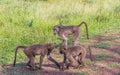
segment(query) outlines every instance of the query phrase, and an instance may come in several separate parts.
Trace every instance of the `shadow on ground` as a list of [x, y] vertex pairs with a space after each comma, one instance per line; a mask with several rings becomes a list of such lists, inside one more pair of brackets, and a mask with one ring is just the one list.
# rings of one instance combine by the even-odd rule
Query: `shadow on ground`
[[[41, 70], [37, 69], [33, 71], [34, 70], [31, 70], [25, 66], [25, 63], [21, 63], [23, 64], [18, 64], [14, 67], [11, 66], [13, 65], [7, 65], [3, 66], [4, 70], [3, 68], [3, 75], [73, 75], [76, 73], [69, 72], [59, 71], [59, 69], [53, 64], [48, 64], [50, 65], [46, 64], [43, 64], [42, 68], [43, 66], [43, 69]], [[55, 70], [51, 69], [53, 70], [49, 69], [49, 67], [55, 68], [53, 69]], [[47, 67], [48, 67], [48, 68], [47, 69]], [[2, 75], [2, 74], [1, 73], [1, 75]]]

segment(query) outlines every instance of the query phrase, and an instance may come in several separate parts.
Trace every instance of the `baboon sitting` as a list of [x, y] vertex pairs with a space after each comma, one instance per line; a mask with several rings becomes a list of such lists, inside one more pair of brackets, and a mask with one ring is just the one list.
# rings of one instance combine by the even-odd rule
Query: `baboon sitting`
[[68, 35], [69, 35], [73, 34], [72, 43], [73, 46], [75, 46], [77, 42], [78, 38], [80, 34], [80, 28], [79, 27], [84, 24], [85, 24], [87, 36], [87, 39], [89, 39], [88, 31], [88, 27], [86, 22], [82, 22], [78, 25], [66, 26], [58, 25], [54, 26], [53, 30], [54, 32], [54, 34], [58, 34], [61, 38], [63, 41], [62, 45], [66, 45], [67, 47], [67, 39]]
[[16, 60], [17, 52], [19, 48], [23, 48], [24, 50], [23, 51], [25, 54], [29, 59], [28, 64], [27, 62], [27, 66], [32, 67], [30, 68], [34, 70], [35, 68], [35, 55], [42, 55], [40, 56], [39, 69], [41, 69], [41, 67], [43, 60], [46, 54], [48, 58], [48, 59], [57, 65], [57, 67], [61, 68], [60, 67], [60, 66], [50, 55], [51, 52], [54, 48], [54, 44], [52, 43], [47, 43], [45, 44], [37, 44], [29, 46], [18, 46], [15, 51], [15, 54], [13, 66], [15, 66], [16, 62]]
[[[78, 68], [81, 66], [79, 65], [85, 66], [86, 65], [85, 62], [86, 52], [85, 48], [84, 48], [81, 46], [72, 46], [70, 47], [62, 46], [59, 48], [59, 52], [63, 54], [64, 54], [64, 59], [63, 64], [66, 64], [66, 60], [68, 59], [69, 63], [67, 66], [68, 69], [69, 67], [70, 66], [74, 66], [72, 67]], [[62, 65], [62, 70], [64, 70], [64, 65]]]

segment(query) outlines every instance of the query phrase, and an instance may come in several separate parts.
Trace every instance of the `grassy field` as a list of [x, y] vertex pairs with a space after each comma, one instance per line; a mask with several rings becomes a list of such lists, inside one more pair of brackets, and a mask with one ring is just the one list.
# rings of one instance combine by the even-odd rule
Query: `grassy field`
[[[0, 0], [0, 65], [7, 64], [11, 64], [13, 61], [14, 55], [14, 51], [17, 45], [29, 45], [38, 43], [53, 42], [60, 45], [61, 41], [58, 36], [56, 36], [54, 35], [52, 30], [53, 26], [58, 25], [56, 24], [69, 25], [78, 24], [83, 21], [87, 22], [87, 23], [89, 27], [89, 34], [91, 38], [98, 36], [102, 36], [107, 34], [120, 33], [120, 0], [74, 0]], [[85, 39], [85, 28], [83, 25], [81, 28], [82, 33], [80, 42], [83, 42]], [[16, 58], [20, 59], [16, 61], [20, 62], [24, 62], [25, 58], [22, 57], [24, 56], [22, 52], [19, 52], [18, 57]]]

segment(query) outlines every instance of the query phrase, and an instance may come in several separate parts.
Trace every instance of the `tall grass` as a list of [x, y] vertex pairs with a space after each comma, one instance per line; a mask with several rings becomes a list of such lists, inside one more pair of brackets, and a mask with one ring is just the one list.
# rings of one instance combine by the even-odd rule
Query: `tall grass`
[[[70, 25], [78, 24], [82, 21], [86, 21], [89, 26], [89, 33], [91, 38], [98, 35], [104, 35], [107, 33], [119, 33], [120, 31], [120, 0], [110, 0], [0, 0], [0, 60], [0, 64], [4, 64], [11, 63], [13, 60], [15, 47], [19, 45], [29, 45], [38, 43], [53, 42], [57, 44], [61, 43], [61, 41], [58, 36], [53, 35], [53, 31], [52, 30], [53, 26], [57, 24]], [[82, 36], [80, 36], [85, 38], [85, 29], [83, 25], [82, 28]], [[23, 55], [19, 53], [18, 58], [20, 59], [17, 61], [24, 60]]]

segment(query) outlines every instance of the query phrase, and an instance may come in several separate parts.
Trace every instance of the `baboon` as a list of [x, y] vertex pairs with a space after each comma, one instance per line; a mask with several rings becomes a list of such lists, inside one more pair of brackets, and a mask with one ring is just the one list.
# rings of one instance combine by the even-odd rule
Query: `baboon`
[[[53, 30], [54, 34], [58, 34], [61, 38], [63, 40], [62, 45], [68, 46], [67, 45], [67, 39], [68, 35], [72, 35], [73, 34], [72, 42], [72, 46], [75, 46], [80, 35], [80, 28], [79, 27], [84, 24], [86, 28], [86, 31], [87, 39], [89, 39], [88, 28], [87, 23], [86, 22], [82, 22], [78, 25], [66, 26], [58, 25], [54, 26]], [[91, 62], [92, 60], [93, 62], [92, 53], [90, 46], [88, 46], [89, 50], [90, 58]]]
[[76, 68], [79, 68], [81, 64], [83, 67], [86, 65], [85, 61], [86, 53], [86, 49], [84, 47], [80, 46], [75, 46], [67, 47], [62, 45], [62, 46], [59, 47], [59, 52], [63, 54], [64, 54], [64, 60], [62, 64], [62, 68], [60, 69], [64, 70], [64, 64], [66, 64], [66, 60], [70, 61], [69, 62], [69, 64], [67, 66], [68, 69], [70, 65], [71, 66], [72, 66]]
[[62, 44], [67, 46], [67, 39], [68, 35], [69, 35], [73, 34], [72, 43], [73, 46], [75, 46], [80, 35], [80, 28], [79, 27], [84, 24], [86, 28], [87, 38], [88, 40], [89, 38], [88, 31], [88, 27], [86, 22], [82, 22], [78, 25], [66, 26], [58, 25], [54, 26], [53, 30], [54, 34], [58, 34], [61, 38], [63, 41], [63, 43]]
[[35, 55], [42, 55], [40, 56], [39, 69], [41, 69], [41, 67], [43, 60], [46, 54], [47, 56], [47, 58], [51, 61], [57, 65], [57, 67], [61, 68], [60, 67], [60, 66], [50, 55], [51, 52], [54, 48], [54, 44], [52, 43], [46, 43], [44, 44], [36, 44], [29, 46], [18, 46], [15, 51], [15, 54], [13, 66], [15, 66], [16, 62], [16, 58], [18, 49], [20, 48], [25, 49], [23, 51], [25, 55], [29, 58], [29, 60], [27, 64], [27, 66], [32, 67], [30, 68], [34, 70], [35, 68]]

